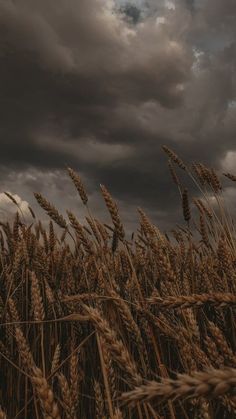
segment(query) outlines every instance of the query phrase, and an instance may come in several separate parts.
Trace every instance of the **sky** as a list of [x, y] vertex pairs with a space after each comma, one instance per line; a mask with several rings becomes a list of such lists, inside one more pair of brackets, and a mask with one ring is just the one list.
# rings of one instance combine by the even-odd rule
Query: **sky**
[[[216, 168], [219, 172], [229, 170], [236, 173], [236, 6], [235, 0], [120, 0], [0, 0], [0, 217], [3, 218], [16, 211], [3, 192], [7, 191], [14, 195], [25, 213], [29, 204], [40, 214], [33, 192], [40, 192], [64, 213], [66, 208], [74, 211], [79, 217], [83, 215], [82, 206], [66, 173], [66, 167], [70, 166], [79, 173], [88, 191], [90, 205], [95, 215], [105, 220], [105, 207], [99, 191], [99, 184], [105, 184], [119, 205], [122, 217], [129, 230], [133, 229], [138, 218], [136, 208], [141, 207], [160, 228], [168, 229], [181, 219], [181, 209], [178, 192], [173, 185], [167, 167], [167, 160], [160, 146], [164, 144], [174, 149], [186, 162], [199, 161]], [[226, 196], [236, 205], [236, 194], [226, 181]], [[182, 181], [189, 185], [188, 178]]]

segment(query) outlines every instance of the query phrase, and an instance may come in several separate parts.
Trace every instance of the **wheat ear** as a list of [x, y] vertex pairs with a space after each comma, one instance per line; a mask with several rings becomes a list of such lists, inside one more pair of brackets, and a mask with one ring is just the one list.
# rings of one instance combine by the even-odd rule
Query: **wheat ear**
[[225, 307], [236, 306], [236, 297], [234, 294], [226, 293], [214, 293], [212, 294], [195, 294], [179, 296], [175, 295], [176, 296], [170, 296], [162, 298], [158, 296], [153, 296], [146, 299], [147, 303], [157, 305], [157, 308], [164, 309], [174, 309], [179, 308], [183, 309], [192, 308], [196, 308], [201, 307], [207, 304], [221, 308]]
[[37, 393], [40, 400], [42, 409], [44, 414], [44, 417], [54, 419], [61, 419], [61, 415], [60, 415], [58, 406], [54, 399], [54, 394], [42, 372], [38, 367], [34, 367], [32, 372], [32, 376], [31, 378], [32, 382], [34, 385]]
[[135, 364], [133, 360], [132, 360], [128, 351], [121, 340], [117, 338], [116, 333], [110, 327], [106, 319], [102, 317], [98, 309], [92, 308], [93, 307], [83, 306], [96, 326], [99, 332], [104, 338], [104, 342], [107, 346], [114, 359], [123, 371], [128, 374], [133, 384], [141, 383], [142, 379], [138, 372]]
[[81, 179], [79, 175], [72, 169], [69, 166], [67, 169], [68, 173], [72, 180], [77, 190], [84, 205], [86, 205], [88, 201], [88, 197]]
[[163, 379], [159, 382], [154, 381], [150, 381], [145, 384], [140, 386], [129, 392], [123, 393], [121, 399], [127, 403], [136, 403], [142, 401], [146, 401], [153, 398], [158, 398], [163, 401], [164, 400], [189, 397], [206, 397], [215, 398], [234, 391], [236, 386], [236, 369], [230, 368], [220, 370], [212, 369], [206, 371], [196, 372], [190, 376], [191, 375], [181, 374], [177, 375], [177, 379]]
[[36, 199], [39, 204], [46, 212], [51, 218], [57, 224], [62, 228], [66, 228], [67, 226], [66, 220], [65, 220], [63, 216], [59, 214], [58, 210], [50, 203], [40, 194], [38, 193], [34, 193], [34, 195]]

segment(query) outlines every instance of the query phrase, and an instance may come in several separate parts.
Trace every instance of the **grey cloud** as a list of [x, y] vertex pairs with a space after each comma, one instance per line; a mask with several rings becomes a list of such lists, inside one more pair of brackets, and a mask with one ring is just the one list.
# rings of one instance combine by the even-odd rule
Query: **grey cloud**
[[[30, 194], [37, 189], [45, 191], [42, 185], [46, 178], [41, 176], [40, 172], [57, 173], [58, 178], [67, 164], [82, 172], [86, 180], [95, 207], [99, 208], [96, 196], [99, 183], [105, 183], [120, 202], [128, 221], [130, 209], [137, 205], [145, 207], [155, 219], [166, 226], [168, 213], [171, 220], [177, 220], [179, 213], [179, 195], [172, 187], [166, 166], [166, 159], [161, 150], [161, 144], [165, 143], [174, 148], [185, 160], [203, 160], [207, 163], [220, 166], [222, 160], [229, 149], [234, 149], [235, 127], [235, 109], [232, 105], [236, 95], [235, 78], [235, 43], [234, 39], [236, 18], [235, 3], [229, 0], [188, 1], [173, 2], [176, 8], [166, 8], [164, 0], [158, 3], [151, 0], [142, 3], [141, 19], [134, 25], [117, 12], [121, 2], [117, 6], [113, 1], [93, 0], [59, 0], [56, 8], [53, 0], [21, 0], [17, 2], [0, 0], [0, 73], [1, 95], [0, 106], [1, 118], [0, 131], [2, 175], [2, 189], [6, 184], [14, 190], [14, 182], [10, 182], [6, 170], [11, 170], [17, 180], [17, 187], [26, 195], [23, 199], [30, 200]], [[70, 185], [63, 179], [59, 182], [51, 175], [50, 190], [55, 201], [61, 204], [61, 190], [69, 195], [69, 202], [71, 206]], [[29, 173], [35, 169], [39, 177], [38, 182], [18, 178], [18, 173]]]
[[[172, 41], [164, 31], [157, 28], [153, 18], [133, 33], [119, 17], [113, 15], [109, 8], [104, 12], [104, 2], [87, 0], [78, 4], [76, 1], [59, 1], [56, 12], [52, 2], [0, 2], [2, 26], [2, 64], [0, 72], [2, 83], [2, 101], [1, 112], [4, 123], [1, 127], [2, 161], [6, 161], [8, 156], [10, 161], [18, 165], [28, 163], [51, 165], [58, 166], [63, 162], [63, 154], [53, 146], [53, 155], [34, 140], [38, 132], [43, 130], [54, 139], [58, 132], [65, 132], [69, 139], [76, 137], [81, 145], [83, 136], [94, 136], [99, 140], [112, 142], [112, 126], [109, 133], [107, 128], [110, 118], [109, 113], [122, 103], [141, 103], [151, 99], [156, 100], [171, 108], [177, 106], [181, 103], [183, 95], [178, 86], [187, 80], [191, 65], [191, 55], [182, 45]], [[154, 44], [153, 39], [162, 41]]]

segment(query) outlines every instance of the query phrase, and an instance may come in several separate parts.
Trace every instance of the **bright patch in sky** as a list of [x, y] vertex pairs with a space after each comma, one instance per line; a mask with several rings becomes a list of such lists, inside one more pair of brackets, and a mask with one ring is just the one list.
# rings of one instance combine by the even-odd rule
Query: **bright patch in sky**
[[[115, 2], [123, 6], [127, 4], [131, 4], [137, 6], [138, 8], [142, 8], [146, 6], [147, 6], [147, 2], [144, 1], [146, 0], [115, 0]], [[165, 7], [171, 10], [175, 10], [176, 6], [175, 5], [175, 1], [167, 0], [165, 0]]]
[[115, 2], [123, 6], [123, 5], [130, 4], [134, 5], [141, 8], [141, 7], [145, 5], [145, 1], [143, 0], [115, 0]]
[[230, 108], [236, 108], [236, 100], [231, 100], [233, 101], [229, 101], [228, 106]]
[[221, 163], [222, 169], [226, 171], [226, 170], [230, 172], [235, 173], [236, 163], [236, 151], [228, 151], [225, 156]]
[[200, 68], [201, 60], [204, 55], [204, 52], [198, 49], [194, 48], [193, 49], [193, 53], [195, 58], [192, 68], [195, 74], [199, 72]]
[[0, 212], [1, 216], [12, 214], [16, 213], [20, 207], [21, 212], [27, 216], [29, 216], [28, 203], [27, 201], [22, 200], [22, 199], [19, 195], [12, 193], [8, 191], [13, 197], [15, 199], [19, 206], [19, 208], [2, 192], [1, 194], [0, 192]]
[[169, 0], [165, 0], [165, 4], [166, 8], [170, 9], [171, 10], [175, 10], [175, 6], [174, 2]]
[[157, 26], [161, 24], [164, 24], [166, 22], [166, 18], [163, 16], [158, 16], [156, 19], [156, 24]]

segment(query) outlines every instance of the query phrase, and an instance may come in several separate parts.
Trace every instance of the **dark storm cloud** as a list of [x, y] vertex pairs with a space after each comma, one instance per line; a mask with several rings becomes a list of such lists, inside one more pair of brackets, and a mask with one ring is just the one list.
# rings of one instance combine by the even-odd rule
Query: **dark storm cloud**
[[[235, 73], [236, 59], [235, 35], [236, 11], [235, 2], [229, 0], [205, 1], [147, 1], [143, 10], [127, 19], [117, 12], [120, 4], [103, 0], [59, 0], [56, 5], [53, 0], [20, 0], [16, 2], [0, 0], [0, 83], [1, 87], [0, 110], [1, 119], [0, 130], [1, 151], [0, 161], [6, 186], [13, 187], [5, 168], [14, 170], [18, 180], [18, 193], [22, 192], [30, 200], [28, 191], [39, 189], [45, 170], [55, 182], [54, 201], [60, 201], [59, 187], [52, 173], [61, 173], [67, 164], [79, 170], [86, 181], [96, 206], [97, 200], [95, 191], [99, 183], [105, 183], [128, 213], [129, 206], [136, 205], [143, 206], [164, 224], [165, 213], [175, 219], [178, 195], [171, 186], [166, 167], [166, 160], [160, 145], [164, 143], [174, 147], [185, 159], [200, 160], [220, 166], [228, 151], [234, 148], [236, 108], [234, 104], [236, 93]], [[39, 173], [40, 183], [30, 183], [25, 174], [34, 169]], [[70, 185], [65, 182], [63, 193], [70, 195]]]
[[132, 4], [126, 3], [128, 4], [126, 4], [118, 9], [128, 21], [132, 22], [133, 24], [137, 24], [141, 19], [142, 14], [140, 8]]

